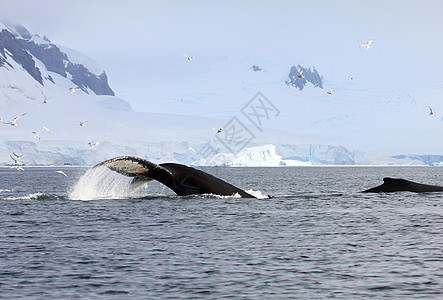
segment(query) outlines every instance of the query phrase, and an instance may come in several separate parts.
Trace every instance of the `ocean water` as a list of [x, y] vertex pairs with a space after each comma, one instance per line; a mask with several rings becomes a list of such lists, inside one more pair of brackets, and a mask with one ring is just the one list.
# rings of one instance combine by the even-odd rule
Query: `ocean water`
[[[369, 298], [384, 299], [443, 299], [443, 193], [418, 194], [406, 192], [386, 194], [364, 194], [359, 191], [381, 184], [383, 176], [399, 177], [424, 183], [443, 185], [443, 167], [302, 167], [268, 168], [203, 168], [208, 172], [246, 190], [251, 190], [259, 195], [273, 195], [273, 199], [246, 199], [208, 195], [180, 197], [156, 182], [129, 192], [129, 180], [108, 170], [91, 171], [86, 168], [27, 168], [23, 171], [0, 167], [0, 298], [5, 299], [252, 299], [308, 299], [341, 298], [354, 299]], [[63, 169], [67, 177], [55, 172]]]

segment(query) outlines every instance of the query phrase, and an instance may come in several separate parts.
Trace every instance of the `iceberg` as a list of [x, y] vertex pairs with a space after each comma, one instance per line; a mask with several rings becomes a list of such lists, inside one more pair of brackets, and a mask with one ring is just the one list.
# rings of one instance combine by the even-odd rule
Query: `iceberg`
[[282, 160], [282, 156], [276, 153], [276, 147], [273, 145], [268, 144], [268, 145], [246, 148], [242, 150], [237, 154], [229, 153], [219, 153], [207, 159], [203, 159], [193, 162], [193, 165], [198, 166], [219, 166], [242, 167], [273, 167], [280, 166]]
[[308, 161], [302, 161], [287, 159], [282, 159], [280, 163], [281, 166], [291, 166], [289, 167], [298, 166], [311, 166], [313, 165], [312, 162]]

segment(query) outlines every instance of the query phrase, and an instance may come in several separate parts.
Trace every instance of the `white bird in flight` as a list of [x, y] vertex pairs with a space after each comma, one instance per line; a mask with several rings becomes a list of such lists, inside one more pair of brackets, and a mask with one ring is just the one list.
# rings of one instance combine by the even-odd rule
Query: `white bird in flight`
[[39, 141], [40, 139], [40, 137], [38, 133], [34, 131], [32, 133], [34, 134], [34, 138], [38, 139]]
[[8, 122], [6, 123], [5, 121], [5, 124], [10, 124], [12, 126], [17, 126], [16, 122], [17, 122], [18, 119], [27, 114], [25, 112], [24, 114], [18, 115], [18, 116], [14, 118], [12, 122]]
[[100, 143], [101, 142], [97, 142], [91, 143], [93, 142], [88, 142], [88, 145], [92, 148], [93, 148], [99, 145]]
[[12, 152], [15, 157], [14, 158], [11, 154], [10, 156], [12, 160], [15, 160], [13, 161], [17, 164], [20, 163], [20, 158], [21, 160], [22, 155], [20, 155], [16, 154], [13, 150]]
[[187, 57], [188, 61], [191, 61], [196, 58], [195, 56], [183, 55], [181, 56], [186, 57]]
[[43, 125], [41, 129], [48, 132], [50, 135], [50, 131], [48, 127], [44, 126]]
[[434, 115], [434, 113], [431, 107], [429, 105], [428, 107], [430, 111], [429, 110], [429, 115]]
[[78, 122], [81, 124], [78, 124], [82, 127], [86, 125], [84, 124], [89, 121], [88, 120], [86, 121], [82, 121]]
[[66, 177], [68, 176], [62, 171], [60, 169], [59, 171], [55, 171], [58, 173]]
[[16, 154], [13, 150], [12, 152], [13, 154], [18, 160], [21, 159], [22, 155], [20, 155]]
[[19, 158], [14, 158], [11, 154], [10, 157], [14, 162], [16, 164], [20, 163], [19, 162]]
[[217, 130], [217, 133], [219, 133], [223, 131], [225, 129], [223, 127], [217, 128], [212, 127], [213, 130]]
[[75, 88], [71, 87], [70, 90], [70, 92], [71, 94], [76, 92], [76, 89], [80, 89], [80, 87], [76, 86], [78, 87], [73, 87]]
[[366, 47], [366, 49], [369, 49], [371, 44], [375, 39], [372, 39], [367, 42], [360, 45], [359, 48]]
[[332, 87], [327, 93], [331, 95], [334, 94], [333, 91]]
[[195, 149], [194, 148], [189, 146], [188, 149], [189, 150], [194, 151], [192, 152], [197, 153]]
[[39, 106], [47, 103], [48, 100], [52, 98], [50, 96], [49, 98], [45, 98], [39, 105]]
[[304, 70], [301, 70], [298, 76], [300, 78], [304, 78], [303, 71]]

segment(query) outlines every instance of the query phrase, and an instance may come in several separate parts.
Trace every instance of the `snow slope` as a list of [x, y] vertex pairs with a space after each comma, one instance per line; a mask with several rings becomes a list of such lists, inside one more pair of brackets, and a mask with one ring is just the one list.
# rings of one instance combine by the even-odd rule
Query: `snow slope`
[[[268, 123], [267, 127], [284, 131], [297, 135], [307, 136], [325, 143], [341, 144], [349, 148], [364, 151], [383, 151], [393, 155], [403, 153], [440, 154], [443, 150], [443, 144], [434, 137], [443, 135], [443, 106], [440, 100], [443, 96], [443, 85], [439, 79], [425, 84], [390, 86], [382, 81], [374, 79], [370, 82], [362, 80], [364, 70], [357, 69], [354, 74], [345, 69], [324, 73], [322, 66], [299, 58], [281, 61], [277, 58], [270, 60], [257, 57], [228, 57], [212, 61], [196, 60], [187, 64], [177, 63], [176, 75], [187, 80], [174, 80], [172, 84], [163, 84], [155, 76], [145, 79], [155, 87], [146, 91], [146, 96], [153, 111], [164, 113], [194, 114], [197, 110], [200, 115], [229, 118], [238, 113], [245, 104], [260, 90], [281, 112], [279, 116]], [[298, 65], [317, 70], [323, 80], [321, 88], [308, 83], [303, 90], [287, 84], [292, 67]], [[436, 115], [430, 116], [428, 106], [434, 109]], [[327, 91], [332, 88], [334, 95], [328, 95]], [[362, 59], [369, 53], [362, 52]], [[356, 46], [356, 51], [362, 51]]]
[[[1, 57], [8, 63], [0, 67], [0, 165], [11, 165], [13, 152], [23, 156], [20, 162], [26, 165], [92, 165], [115, 156], [126, 155], [138, 156], [157, 162], [177, 162], [196, 165], [257, 166], [345, 164], [424, 164], [420, 160], [409, 158], [394, 158], [383, 153], [371, 151], [375, 142], [396, 143], [396, 131], [405, 129], [415, 133], [418, 147], [421, 140], [440, 132], [440, 116], [425, 119], [427, 106], [423, 100], [419, 100], [405, 92], [393, 91], [387, 94], [386, 87], [368, 88], [361, 83], [349, 82], [334, 86], [335, 94], [327, 96], [326, 92], [332, 84], [323, 80], [324, 90], [309, 83], [301, 90], [286, 84], [292, 64], [288, 62], [276, 64], [254, 58], [246, 58], [239, 60], [225, 59], [217, 62], [185, 81], [174, 84], [167, 98], [156, 97], [154, 89], [149, 89], [147, 97], [156, 113], [135, 112], [127, 101], [111, 95], [97, 95], [87, 87], [71, 93], [70, 88], [76, 87], [69, 75], [65, 77], [48, 69], [42, 61], [31, 55], [42, 77], [42, 84], [37, 81], [23, 67], [10, 51], [6, 50]], [[274, 108], [257, 126], [257, 120], [245, 110], [253, 105], [258, 109], [256, 96], [260, 90]], [[60, 47], [72, 61], [84, 64], [89, 71], [98, 74], [102, 71], [95, 63], [82, 54]], [[234, 143], [229, 126], [234, 123], [248, 135], [245, 144]], [[354, 132], [357, 124], [367, 126], [369, 132]], [[355, 151], [340, 144], [363, 146], [363, 151]], [[15, 126], [6, 124], [22, 113]], [[44, 45], [50, 42], [34, 36], [35, 41]], [[440, 84], [427, 90], [440, 91]], [[218, 135], [212, 128], [225, 128]], [[408, 123], [402, 122], [403, 115], [408, 116]], [[418, 134], [426, 126], [432, 128]], [[43, 127], [50, 128], [50, 133], [43, 131]], [[254, 72], [253, 61], [259, 68]], [[434, 102], [436, 111], [441, 108]], [[36, 140], [34, 132], [41, 137]]]
[[[213, 139], [216, 147], [220, 147], [215, 131], [210, 128], [223, 126], [228, 120], [167, 114], [159, 114], [134, 112], [126, 101], [117, 97], [87, 94], [80, 90], [72, 94], [68, 88], [75, 87], [70, 80], [47, 70], [43, 64], [36, 59], [36, 66], [41, 70], [45, 82], [41, 86], [17, 63], [7, 55], [7, 59], [11, 66], [0, 68], [0, 79], [2, 83], [0, 108], [3, 113], [3, 122], [0, 126], [1, 133], [0, 140], [0, 164], [12, 164], [11, 152], [23, 155], [22, 162], [27, 165], [92, 165], [114, 156], [125, 155], [134, 155], [150, 159], [157, 162], [174, 161], [190, 163], [198, 158], [195, 152], [189, 150], [189, 147], [199, 149]], [[251, 142], [251, 146], [265, 141], [276, 142], [282, 137], [295, 143], [306, 142], [307, 138], [301, 138], [281, 132], [266, 130]], [[27, 113], [17, 121], [17, 126], [8, 125], [16, 116]], [[87, 144], [90, 143], [99, 143], [94, 149]], [[42, 130], [43, 125], [50, 129], [50, 133]], [[35, 138], [33, 132], [37, 132], [40, 139]], [[86, 121], [85, 126], [80, 126], [80, 122]], [[48, 81], [49, 75], [53, 81]]]

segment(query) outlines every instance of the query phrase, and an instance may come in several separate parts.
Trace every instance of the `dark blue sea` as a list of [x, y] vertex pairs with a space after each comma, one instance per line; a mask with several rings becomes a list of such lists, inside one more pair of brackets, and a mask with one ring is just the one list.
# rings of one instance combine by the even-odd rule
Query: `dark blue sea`
[[[128, 190], [128, 179], [111, 171], [95, 172], [80, 167], [54, 168], [26, 167], [24, 172], [4, 167], [0, 169], [0, 299], [318, 299], [342, 298], [351, 299], [443, 299], [443, 193], [418, 194], [407, 192], [384, 194], [364, 194], [359, 191], [381, 184], [383, 177], [399, 177], [423, 183], [443, 185], [443, 167], [292, 167], [270, 168], [203, 168], [208, 172], [246, 190], [265, 196], [269, 194], [275, 198], [248, 199], [204, 195], [180, 197], [156, 182], [136, 190]], [[64, 171], [67, 176], [57, 173], [58, 169]]]

